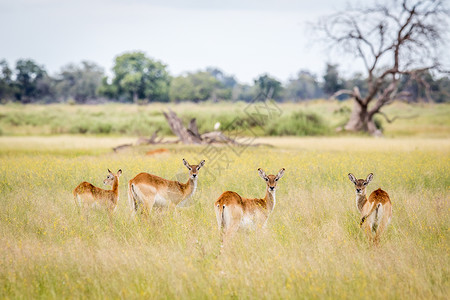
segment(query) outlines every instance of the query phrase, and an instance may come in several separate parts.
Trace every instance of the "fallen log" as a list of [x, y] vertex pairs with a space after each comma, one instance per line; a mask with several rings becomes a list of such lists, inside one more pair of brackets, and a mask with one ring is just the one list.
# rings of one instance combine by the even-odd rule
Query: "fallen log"
[[[201, 144], [202, 142], [201, 138], [200, 138], [195, 134], [197, 133], [198, 135], [198, 129], [196, 133], [194, 132], [190, 132], [186, 129], [182, 123], [182, 121], [176, 114], [176, 113], [169, 109], [168, 113], [164, 112], [163, 113], [172, 131], [180, 140], [183, 144]], [[195, 127], [191, 128], [195, 131], [197, 126], [195, 123]], [[193, 123], [192, 119], [191, 121], [191, 125]]]
[[[172, 141], [164, 141], [163, 137], [158, 137], [159, 129], [154, 132], [150, 138], [139, 137], [135, 144], [136, 146], [143, 145], [166, 144], [174, 144], [180, 142], [184, 144], [211, 144], [215, 143], [220, 144], [229, 144], [235, 146], [273, 146], [268, 144], [254, 143], [243, 143], [239, 142], [235, 139], [231, 138], [220, 131], [214, 131], [201, 134], [199, 132], [195, 117], [190, 120], [188, 128], [184, 126], [182, 121], [175, 112], [169, 109], [169, 112], [162, 112], [167, 121], [169, 126], [174, 134], [178, 137], [178, 140]], [[125, 148], [134, 146], [132, 144], [125, 144], [112, 148], [116, 152]]]

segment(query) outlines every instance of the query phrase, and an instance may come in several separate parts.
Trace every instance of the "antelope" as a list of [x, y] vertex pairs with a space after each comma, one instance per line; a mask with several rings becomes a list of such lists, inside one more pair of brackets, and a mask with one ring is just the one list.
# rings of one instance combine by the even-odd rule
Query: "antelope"
[[87, 182], [83, 182], [78, 185], [73, 191], [75, 203], [81, 207], [86, 206], [84, 207], [96, 205], [106, 207], [110, 214], [116, 210], [118, 202], [119, 197], [118, 192], [119, 178], [123, 172], [120, 168], [116, 174], [115, 174], [108, 169], [108, 174], [105, 180], [103, 181], [104, 185], [108, 185], [112, 187], [111, 191], [99, 188]]
[[128, 201], [134, 217], [139, 207], [142, 206], [143, 213], [147, 216], [151, 211], [153, 207], [165, 207], [170, 206], [174, 207], [185, 200], [187, 201], [195, 192], [197, 187], [198, 173], [200, 169], [204, 166], [206, 160], [202, 160], [198, 165], [190, 165], [183, 157], [183, 163], [189, 171], [189, 180], [185, 183], [181, 183], [177, 181], [168, 180], [148, 173], [141, 173], [129, 181], [128, 186]]
[[349, 173], [348, 176], [351, 182], [355, 183], [356, 193], [356, 205], [361, 215], [360, 226], [361, 227], [366, 224], [365, 228], [375, 243], [378, 243], [381, 233], [384, 231], [391, 220], [392, 214], [392, 205], [388, 193], [380, 188], [371, 193], [368, 200], [366, 194], [366, 186], [372, 181], [373, 177], [372, 173], [369, 174], [366, 179], [356, 179], [353, 174]]
[[257, 198], [244, 198], [235, 192], [229, 191], [222, 193], [214, 204], [215, 211], [219, 230], [222, 234], [222, 242], [223, 242], [233, 235], [240, 227], [253, 227], [258, 223], [265, 227], [267, 223], [268, 219], [276, 204], [276, 198], [275, 196], [278, 180], [284, 175], [285, 169], [283, 168], [279, 171], [277, 175], [267, 175], [260, 167], [258, 171], [261, 178], [266, 181], [266, 193], [265, 197], [261, 199]]

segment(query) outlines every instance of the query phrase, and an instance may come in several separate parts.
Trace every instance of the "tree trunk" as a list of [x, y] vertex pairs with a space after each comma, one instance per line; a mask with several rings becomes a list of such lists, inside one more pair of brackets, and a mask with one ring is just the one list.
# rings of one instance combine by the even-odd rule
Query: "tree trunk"
[[202, 139], [200, 134], [198, 130], [198, 127], [196, 123], [196, 119], [194, 118], [190, 121], [189, 125], [188, 129], [187, 129], [189, 133], [190, 133], [194, 136], [200, 140]]
[[349, 131], [358, 132], [366, 132], [374, 136], [381, 136], [382, 134], [380, 130], [376, 126], [373, 119], [373, 116], [368, 113], [367, 105], [361, 104], [355, 100], [351, 116], [349, 120], [345, 126], [345, 130]]
[[[163, 112], [164, 115], [173, 133], [178, 136], [178, 137], [183, 144], [201, 144], [202, 142], [201, 137], [195, 135], [191, 132], [186, 129], [182, 123], [182, 121], [176, 114], [176, 113], [169, 109], [169, 112]], [[194, 120], [191, 124], [191, 129], [196, 130], [197, 126]], [[197, 133], [198, 135], [198, 130]]]

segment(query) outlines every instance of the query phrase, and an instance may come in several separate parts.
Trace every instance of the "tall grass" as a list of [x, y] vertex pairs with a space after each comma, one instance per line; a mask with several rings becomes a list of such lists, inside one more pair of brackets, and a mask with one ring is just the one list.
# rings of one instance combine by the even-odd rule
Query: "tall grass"
[[[212, 161], [206, 154], [201, 155], [202, 147], [170, 147], [170, 154], [154, 157], [145, 156], [148, 147], [116, 154], [106, 151], [112, 142], [108, 139], [97, 139], [95, 143], [78, 138], [39, 138], [34, 138], [27, 149], [26, 138], [2, 138], [0, 145], [0, 298], [23, 299], [38, 298], [147, 298], [156, 299], [179, 298], [399, 298], [446, 299], [450, 293], [449, 278], [450, 165], [448, 140], [402, 140], [355, 138], [316, 139], [272, 139], [280, 148], [248, 148], [240, 155], [227, 148], [219, 149], [229, 162]], [[126, 202], [126, 183], [141, 170], [169, 178], [179, 174], [186, 180], [187, 171], [180, 160], [184, 157], [193, 164], [203, 158], [207, 160], [199, 175], [199, 184], [192, 206], [172, 212], [165, 210], [153, 211], [149, 220], [131, 220]], [[262, 167], [270, 175], [285, 166], [287, 172], [278, 184], [277, 205], [269, 220], [267, 230], [240, 231], [220, 256], [219, 236], [212, 205], [221, 192], [230, 189], [249, 197], [263, 196], [265, 184], [257, 174], [257, 167]], [[376, 175], [368, 190], [383, 187], [390, 194], [393, 204], [393, 219], [379, 247], [371, 247], [359, 229], [353, 187], [346, 175], [350, 171], [360, 178], [372, 172]], [[111, 227], [105, 211], [92, 209], [87, 220], [75, 207], [71, 191], [83, 179], [100, 187], [107, 168], [114, 170], [121, 169], [119, 206]]]
[[322, 117], [315, 113], [306, 113], [302, 111], [297, 111], [285, 117], [272, 120], [267, 124], [266, 133], [272, 136], [309, 136], [326, 135], [331, 133], [331, 130], [328, 124], [324, 121]]
[[[0, 105], [0, 134], [9, 135], [57, 135], [62, 134], [93, 135], [108, 135], [149, 136], [156, 130], [160, 129], [160, 135], [172, 135], [171, 131], [161, 112], [171, 109], [178, 113], [187, 125], [191, 118], [196, 118], [200, 132], [212, 131], [216, 123], [220, 121], [222, 130], [230, 130], [248, 128], [241, 133], [251, 135], [255, 133], [261, 136], [266, 135], [290, 135], [294, 136], [317, 135], [336, 135], [335, 129], [344, 125], [350, 117], [352, 102], [322, 101], [318, 100], [304, 103], [285, 103], [277, 104], [280, 114], [273, 114], [265, 125], [265, 130], [261, 130], [258, 123], [251, 114], [247, 108], [248, 103], [209, 103], [198, 105], [190, 103], [175, 104], [153, 104], [145, 106], [140, 106], [128, 104], [111, 104], [86, 106], [57, 104], [53, 105], [20, 105], [14, 104]], [[409, 118], [398, 119], [393, 123], [388, 123], [382, 118], [377, 115], [377, 124], [383, 128], [387, 136], [421, 136], [448, 137], [450, 125], [450, 104], [409, 105], [402, 103], [395, 103], [384, 110], [391, 118], [397, 116]], [[267, 113], [262, 109], [261, 114]]]

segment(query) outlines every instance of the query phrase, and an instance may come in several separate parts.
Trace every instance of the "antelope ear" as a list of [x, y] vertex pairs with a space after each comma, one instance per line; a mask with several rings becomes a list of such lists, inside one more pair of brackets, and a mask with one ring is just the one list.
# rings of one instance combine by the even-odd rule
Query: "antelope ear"
[[355, 176], [351, 173], [349, 173], [348, 176], [350, 181], [351, 181], [355, 184], [356, 184], [356, 180]]
[[203, 160], [198, 164], [197, 169], [198, 170], [202, 167], [204, 166], [205, 162], [205, 160]]
[[276, 180], [278, 180], [284, 175], [285, 169], [286, 168], [284, 168], [280, 169], [280, 170], [276, 176]]
[[122, 171], [120, 168], [117, 173], [117, 176], [120, 177], [122, 173]]
[[183, 158], [183, 163], [190, 171], [191, 169], [191, 168], [187, 161]]
[[372, 173], [368, 174], [368, 175], [366, 179], [366, 182], [367, 184], [371, 182], [373, 178], [373, 173]]
[[107, 169], [110, 174], [112, 174], [111, 170], [109, 168]]
[[267, 177], [265, 172], [260, 168], [258, 170], [259, 174], [262, 179], [266, 180]]

